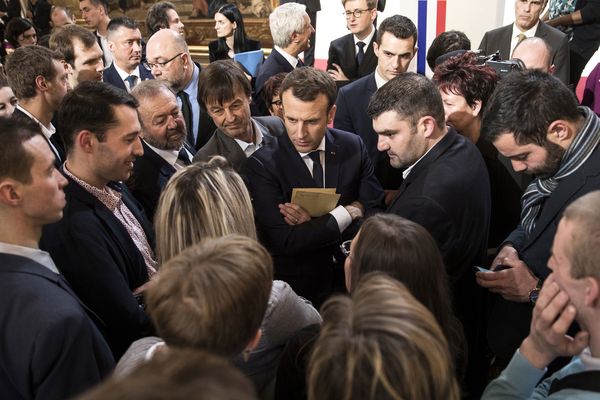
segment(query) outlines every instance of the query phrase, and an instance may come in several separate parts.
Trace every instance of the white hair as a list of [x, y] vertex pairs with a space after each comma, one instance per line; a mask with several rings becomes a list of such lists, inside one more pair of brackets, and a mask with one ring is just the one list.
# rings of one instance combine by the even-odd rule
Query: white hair
[[305, 5], [294, 3], [286, 3], [274, 9], [269, 18], [269, 25], [274, 45], [284, 48], [288, 46], [291, 42], [292, 34], [301, 32], [305, 29], [304, 22], [304, 16], [307, 16]]

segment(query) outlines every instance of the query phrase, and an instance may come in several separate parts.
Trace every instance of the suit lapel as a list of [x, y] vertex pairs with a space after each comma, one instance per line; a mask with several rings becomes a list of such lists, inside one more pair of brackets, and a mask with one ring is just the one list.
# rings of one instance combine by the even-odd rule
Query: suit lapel
[[343, 158], [343, 154], [341, 154], [342, 148], [335, 144], [335, 139], [329, 130], [327, 130], [325, 138], [325, 188], [336, 188], [338, 184], [339, 176], [340, 159]]
[[282, 147], [286, 151], [277, 153], [281, 158], [279, 165], [290, 167], [286, 168], [290, 173], [290, 183], [292, 187], [302, 187], [311, 188], [315, 187], [315, 183], [310, 172], [307, 167], [304, 161], [300, 156], [287, 135], [282, 135], [279, 139]]

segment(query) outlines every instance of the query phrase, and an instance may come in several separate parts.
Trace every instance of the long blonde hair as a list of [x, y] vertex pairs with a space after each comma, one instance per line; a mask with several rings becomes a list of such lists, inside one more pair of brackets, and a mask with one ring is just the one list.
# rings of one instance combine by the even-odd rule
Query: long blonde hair
[[158, 260], [162, 264], [178, 254], [186, 248], [208, 238], [219, 237], [235, 233], [256, 239], [256, 231], [250, 196], [242, 179], [227, 163], [223, 157], [215, 157], [206, 163], [196, 163], [189, 166], [173, 175], [165, 187], [160, 197], [155, 217], [156, 247]]

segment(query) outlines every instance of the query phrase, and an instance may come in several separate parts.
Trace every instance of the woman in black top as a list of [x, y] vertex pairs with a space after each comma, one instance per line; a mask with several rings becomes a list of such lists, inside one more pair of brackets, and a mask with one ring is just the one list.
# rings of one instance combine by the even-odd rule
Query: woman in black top
[[226, 4], [219, 9], [215, 14], [215, 27], [218, 39], [209, 43], [209, 61], [211, 62], [222, 59], [232, 59], [234, 54], [256, 50], [260, 50], [261, 46], [259, 41], [253, 40], [247, 37], [245, 30], [242, 16], [238, 8], [233, 4]]

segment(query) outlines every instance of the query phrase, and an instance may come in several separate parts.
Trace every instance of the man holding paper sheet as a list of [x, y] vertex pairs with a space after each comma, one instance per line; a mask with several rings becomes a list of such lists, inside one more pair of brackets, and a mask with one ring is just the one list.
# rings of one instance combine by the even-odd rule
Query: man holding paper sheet
[[[356, 233], [358, 226], [357, 220], [370, 213], [379, 210], [383, 203], [383, 192], [373, 173], [373, 168], [362, 140], [356, 135], [327, 127], [334, 117], [335, 111], [336, 85], [334, 81], [326, 72], [305, 67], [293, 70], [283, 81], [280, 91], [284, 109], [284, 121], [287, 133], [267, 144], [250, 156], [243, 169], [253, 200], [260, 237], [274, 257], [276, 277], [288, 282], [297, 293], [309, 299], [317, 306], [337, 288], [343, 288], [343, 270], [336, 259], [339, 244]], [[296, 192], [293, 200], [300, 201], [308, 208], [331, 201], [333, 196], [339, 196], [339, 201], [333, 201], [330, 210], [320, 217], [317, 212], [311, 217], [304, 207], [292, 202], [292, 191]]]

